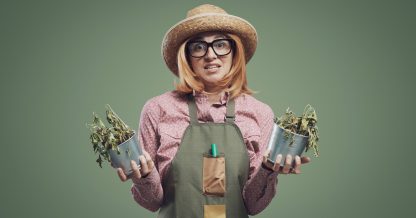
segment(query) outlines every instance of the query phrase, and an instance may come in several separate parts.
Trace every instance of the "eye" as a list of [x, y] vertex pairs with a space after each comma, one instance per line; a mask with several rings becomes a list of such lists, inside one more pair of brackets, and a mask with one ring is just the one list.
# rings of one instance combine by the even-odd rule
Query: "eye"
[[222, 42], [218, 43], [214, 46], [221, 48], [222, 47], [224, 47], [224, 43]]
[[228, 48], [229, 46], [229, 42], [226, 40], [218, 40], [220, 41], [216, 41], [214, 44], [215, 47], [218, 48]]
[[200, 42], [195, 42], [197, 43], [192, 43], [190, 47], [192, 51], [204, 51], [206, 49], [206, 45], [205, 44]]

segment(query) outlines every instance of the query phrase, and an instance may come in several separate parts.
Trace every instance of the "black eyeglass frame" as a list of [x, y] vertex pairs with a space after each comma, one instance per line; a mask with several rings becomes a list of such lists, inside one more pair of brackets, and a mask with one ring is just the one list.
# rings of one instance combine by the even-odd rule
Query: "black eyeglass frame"
[[[207, 53], [210, 47], [211, 47], [214, 52], [217, 56], [225, 56], [231, 53], [235, 48], [235, 42], [233, 39], [227, 38], [223, 38], [219, 39], [216, 39], [209, 43], [205, 41], [196, 40], [187, 42], [186, 47], [186, 51], [187, 55], [188, 55], [195, 58], [199, 58], [204, 57]], [[205, 44], [207, 49], [206, 50], [204, 54], [200, 56], [192, 56], [190, 51], [189, 46], [192, 43], [203, 43]], [[218, 54], [213, 46], [214, 43], [220, 41], [224, 41], [222, 40], [228, 41], [230, 44], [231, 48], [229, 52], [225, 54], [220, 55]]]

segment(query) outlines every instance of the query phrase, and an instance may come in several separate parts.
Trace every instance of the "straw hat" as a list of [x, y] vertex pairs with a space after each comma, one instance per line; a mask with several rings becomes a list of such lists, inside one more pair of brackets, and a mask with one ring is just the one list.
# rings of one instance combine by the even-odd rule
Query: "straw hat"
[[194, 8], [188, 11], [186, 19], [179, 22], [170, 28], [165, 35], [162, 44], [162, 55], [169, 69], [178, 77], [177, 56], [178, 50], [181, 44], [190, 37], [203, 32], [215, 31], [231, 33], [237, 35], [242, 41], [244, 46], [246, 62], [250, 60], [256, 50], [257, 42], [257, 34], [255, 28], [247, 21], [239, 17], [229, 14], [221, 8], [213, 5], [205, 4]]

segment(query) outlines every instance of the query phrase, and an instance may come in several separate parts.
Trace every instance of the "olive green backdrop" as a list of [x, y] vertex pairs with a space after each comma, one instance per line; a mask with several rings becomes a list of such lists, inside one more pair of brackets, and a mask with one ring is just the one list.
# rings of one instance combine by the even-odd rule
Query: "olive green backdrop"
[[256, 97], [270, 105], [279, 117], [288, 107], [300, 114], [308, 102], [316, 108], [319, 120], [321, 157], [312, 159], [312, 163], [303, 167], [301, 175], [279, 176], [278, 194], [264, 211], [255, 217], [393, 217], [410, 217], [414, 210], [415, 183], [414, 156], [415, 91], [416, 9], [414, 1], [373, 1], [365, 0], [333, 1], [329, 0], [277, 1], [151, 1], [20, 1], [4, 1], [0, 2], [0, 40], [1, 100], [0, 217], [156, 217], [156, 213], [151, 213], [134, 202], [130, 193], [130, 182], [121, 183], [114, 170], [107, 164], [101, 170], [96, 163], [85, 122], [91, 121], [93, 110], [103, 116], [107, 102], [132, 128], [137, 129], [140, 112], [147, 99], [173, 89], [174, 76], [169, 72], [161, 57], [160, 44], [166, 30], [183, 18], [189, 9], [206, 2], [217, 4], [229, 12], [247, 19], [256, 27], [259, 37], [258, 50], [248, 66], [249, 86], [259, 92]]

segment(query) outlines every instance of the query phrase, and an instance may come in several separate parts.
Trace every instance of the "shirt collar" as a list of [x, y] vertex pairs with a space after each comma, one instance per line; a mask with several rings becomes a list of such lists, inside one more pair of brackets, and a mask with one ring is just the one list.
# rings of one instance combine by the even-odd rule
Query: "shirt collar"
[[[195, 91], [193, 94], [195, 100], [199, 102], [208, 102], [208, 95], [204, 93]], [[226, 104], [229, 99], [229, 92], [227, 91], [223, 93], [219, 101], [213, 103], [214, 106], [217, 106], [226, 105]]]

